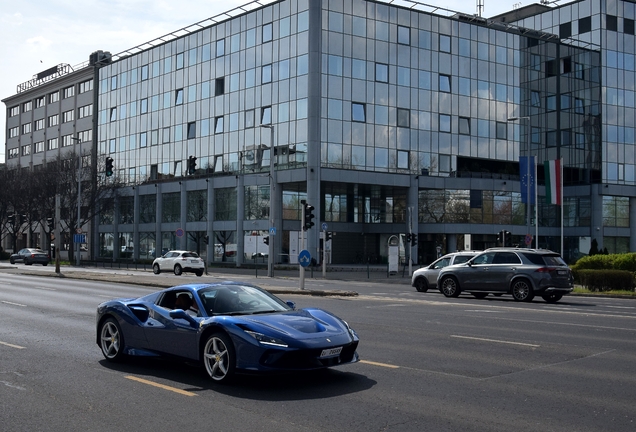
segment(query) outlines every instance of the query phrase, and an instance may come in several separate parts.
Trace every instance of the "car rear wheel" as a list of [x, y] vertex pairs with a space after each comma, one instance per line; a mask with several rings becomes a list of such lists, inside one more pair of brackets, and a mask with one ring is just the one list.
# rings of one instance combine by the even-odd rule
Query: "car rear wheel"
[[234, 375], [235, 365], [235, 351], [232, 343], [229, 337], [222, 333], [215, 333], [208, 338], [205, 345], [203, 355], [203, 359], [206, 371], [210, 378], [216, 382], [225, 383], [230, 381]]
[[177, 275], [181, 275], [182, 273], [182, 267], [178, 264], [176, 264], [174, 268], [174, 274]]
[[440, 289], [443, 294], [447, 297], [458, 297], [461, 291], [456, 279], [451, 276], [446, 276], [448, 277], [443, 278], [440, 285]]
[[428, 285], [425, 279], [423, 278], [417, 278], [415, 282], [415, 287], [418, 292], [427, 292], [428, 288]]
[[120, 327], [116, 320], [112, 318], [109, 318], [102, 323], [99, 333], [100, 335], [100, 347], [105, 358], [110, 361], [119, 361], [123, 358], [124, 338]]
[[157, 264], [156, 263], [153, 267], [153, 273], [155, 274], [159, 274], [161, 273], [160, 266]]
[[563, 296], [562, 294], [556, 293], [551, 293], [547, 294], [543, 294], [542, 297], [546, 302], [551, 303], [555, 303], [559, 301]]
[[24, 259], [24, 264], [27, 265], [31, 265], [34, 264], [30, 261], [26, 259]]
[[530, 302], [534, 297], [533, 289], [528, 281], [524, 279], [520, 279], [513, 282], [512, 288], [511, 290], [513, 298], [517, 301], [521, 301]]
[[197, 272], [196, 270], [196, 276], [201, 277], [203, 275], [203, 271], [202, 270], [198, 270]]
[[478, 299], [483, 299], [487, 297], [488, 295], [488, 293], [472, 293], [473, 296]]

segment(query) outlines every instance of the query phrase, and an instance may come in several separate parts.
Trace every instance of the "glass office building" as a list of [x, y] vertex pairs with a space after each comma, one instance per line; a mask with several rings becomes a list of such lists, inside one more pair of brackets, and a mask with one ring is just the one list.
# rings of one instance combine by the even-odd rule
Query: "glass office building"
[[[576, 1], [556, 8], [534, 5], [489, 19], [414, 3], [410, 8], [383, 1], [352, 0], [287, 0], [253, 5], [117, 55], [97, 68], [94, 149], [100, 156], [112, 156], [117, 176], [129, 185], [115, 197], [114, 211], [100, 216], [94, 223], [91, 251], [98, 258], [151, 258], [162, 250], [177, 248], [196, 250], [210, 261], [252, 262], [268, 250], [264, 238], [274, 243], [274, 262], [295, 262], [302, 247], [321, 262], [325, 243], [329, 263], [386, 262], [389, 240], [396, 235], [404, 258], [411, 256], [415, 264], [429, 262], [440, 253], [466, 248], [481, 249], [497, 245], [497, 232], [510, 230], [514, 244], [523, 244], [527, 234], [540, 233], [531, 245], [562, 251], [568, 261], [588, 252], [592, 238], [610, 251], [636, 250], [630, 226], [636, 226], [630, 203], [635, 194], [633, 113], [634, 97], [634, 4], [628, 0]], [[564, 184], [563, 205], [545, 204], [543, 161], [562, 159]], [[528, 211], [522, 191], [520, 156], [531, 155], [538, 161], [538, 208]], [[315, 207], [316, 225], [302, 235], [303, 200]], [[418, 241], [414, 245], [404, 241], [410, 231]], [[329, 242], [323, 241], [324, 231], [335, 233]]]

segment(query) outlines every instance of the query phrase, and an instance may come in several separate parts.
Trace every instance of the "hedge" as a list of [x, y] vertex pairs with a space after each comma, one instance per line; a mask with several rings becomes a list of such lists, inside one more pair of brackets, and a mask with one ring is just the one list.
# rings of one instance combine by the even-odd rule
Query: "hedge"
[[582, 269], [599, 270], [604, 269], [611, 270], [623, 270], [636, 273], [636, 253], [626, 253], [622, 254], [612, 254], [606, 255], [602, 254], [583, 257], [576, 262], [572, 267], [573, 270], [584, 270]]
[[634, 273], [624, 270], [605, 270], [573, 269], [574, 278], [576, 283], [593, 292], [600, 292], [616, 290], [634, 291]]

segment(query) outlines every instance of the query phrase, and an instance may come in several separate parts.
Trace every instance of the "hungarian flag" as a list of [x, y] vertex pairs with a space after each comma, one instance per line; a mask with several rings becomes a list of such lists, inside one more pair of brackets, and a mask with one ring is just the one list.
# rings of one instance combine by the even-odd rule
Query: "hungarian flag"
[[557, 159], [544, 162], [545, 175], [546, 179], [546, 203], [560, 205], [562, 204], [562, 198], [561, 194], [562, 186], [561, 159]]

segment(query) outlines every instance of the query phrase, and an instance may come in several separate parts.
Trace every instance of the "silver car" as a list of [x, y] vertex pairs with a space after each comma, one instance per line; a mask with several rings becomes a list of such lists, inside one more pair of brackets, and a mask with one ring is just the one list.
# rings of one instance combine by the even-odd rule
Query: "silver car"
[[456, 297], [462, 292], [467, 292], [478, 298], [484, 298], [490, 294], [498, 295], [511, 294], [516, 301], [532, 301], [535, 295], [540, 295], [546, 302], [553, 303], [559, 301], [563, 295], [570, 293], [573, 289], [573, 276], [571, 271], [559, 254], [548, 250], [542, 250], [518, 248], [495, 248], [487, 250], [476, 256], [466, 263], [442, 269], [439, 274], [437, 284], [441, 292], [448, 297]]
[[437, 281], [438, 275], [441, 269], [450, 265], [465, 263], [479, 253], [478, 251], [462, 251], [447, 254], [438, 259], [431, 264], [415, 271], [412, 276], [412, 281], [411, 285], [419, 292], [427, 292], [428, 289], [435, 289], [437, 285]]

